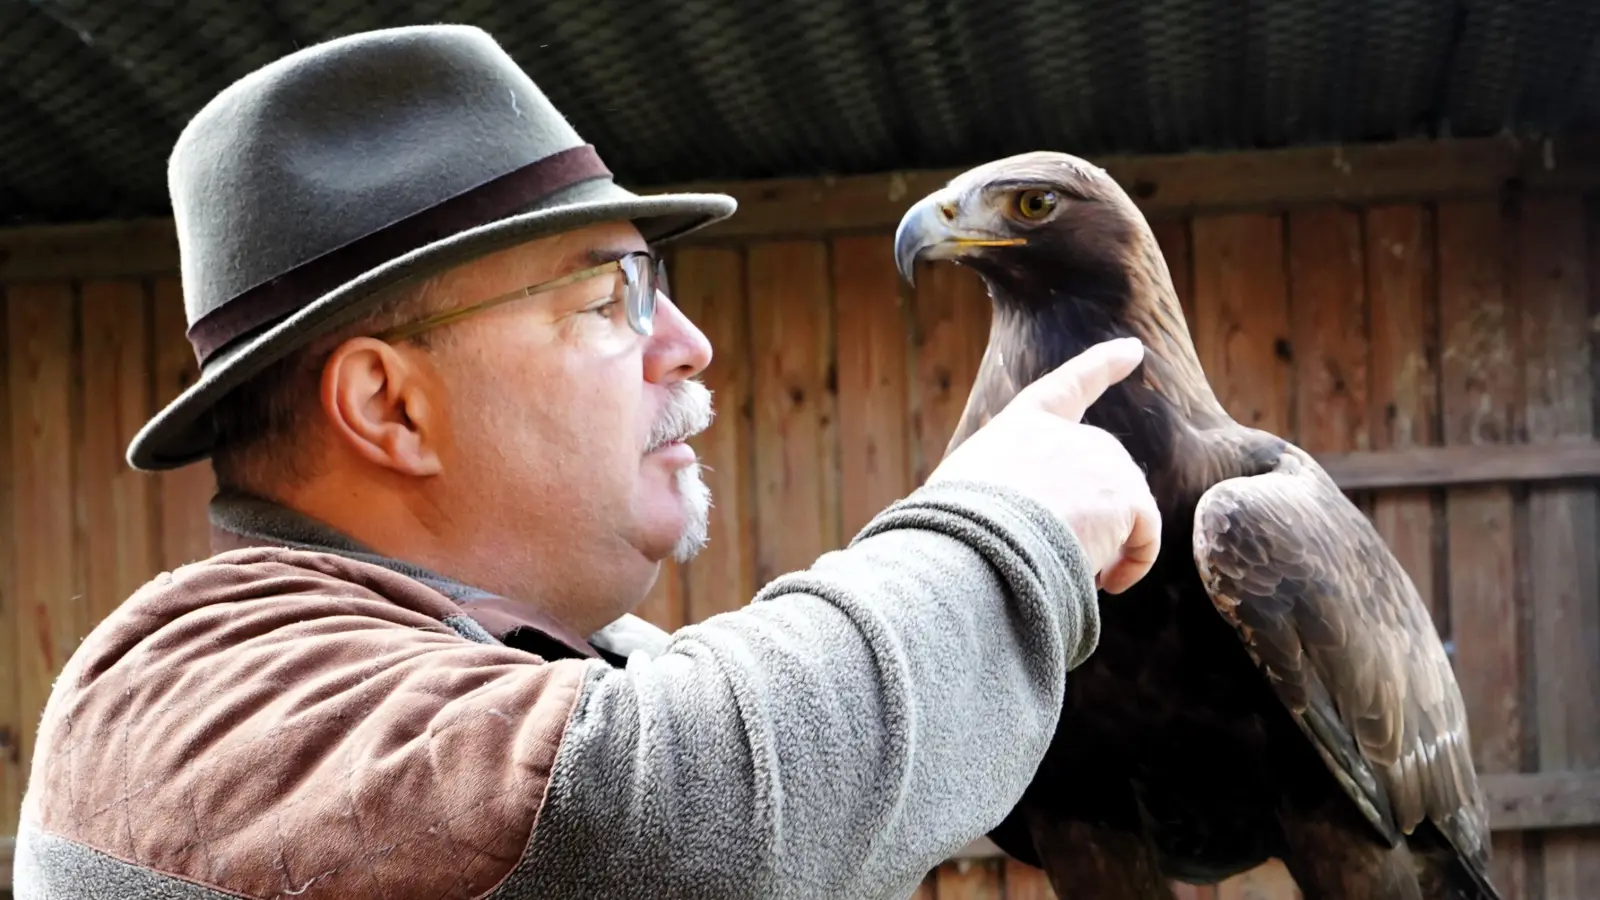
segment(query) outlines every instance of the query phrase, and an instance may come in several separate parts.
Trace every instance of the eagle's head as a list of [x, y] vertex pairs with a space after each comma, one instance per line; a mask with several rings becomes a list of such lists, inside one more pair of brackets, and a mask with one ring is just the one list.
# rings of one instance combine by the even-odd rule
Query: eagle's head
[[[990, 341], [1000, 349], [991, 358], [1006, 361], [1009, 383], [1026, 383], [1100, 341], [1129, 336], [1141, 338], [1147, 349], [1140, 382], [1193, 423], [1208, 424], [1226, 419], [1201, 369], [1162, 251], [1140, 208], [1103, 169], [1063, 152], [1033, 152], [996, 160], [966, 171], [911, 207], [898, 225], [894, 248], [898, 270], [910, 282], [918, 260], [950, 260], [974, 269], [987, 286], [996, 311]], [[1123, 419], [1110, 423], [1126, 434], [1154, 401], [1145, 395]], [[1106, 395], [1119, 395], [1124, 384]]]
[[[1015, 303], [1026, 309], [1047, 302], [1119, 306], [1127, 301], [1136, 281], [1147, 274], [1152, 249], [1159, 266], [1160, 252], [1141, 211], [1106, 171], [1070, 154], [1040, 151], [1003, 158], [966, 171], [911, 207], [898, 225], [894, 251], [900, 273], [911, 282], [917, 260], [952, 260], [974, 269], [989, 286], [997, 304]], [[1116, 309], [1106, 308], [1099, 311], [1115, 316]]]

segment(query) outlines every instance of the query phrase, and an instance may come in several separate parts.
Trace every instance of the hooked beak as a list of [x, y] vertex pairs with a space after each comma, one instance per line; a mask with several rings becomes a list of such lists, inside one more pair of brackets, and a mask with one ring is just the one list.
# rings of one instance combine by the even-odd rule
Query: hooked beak
[[972, 232], [959, 226], [959, 208], [942, 192], [936, 192], [920, 200], [903, 215], [895, 234], [894, 253], [898, 271], [907, 282], [914, 285], [914, 270], [918, 259], [955, 259], [968, 254], [977, 248], [1020, 245], [1026, 243], [1024, 239]]

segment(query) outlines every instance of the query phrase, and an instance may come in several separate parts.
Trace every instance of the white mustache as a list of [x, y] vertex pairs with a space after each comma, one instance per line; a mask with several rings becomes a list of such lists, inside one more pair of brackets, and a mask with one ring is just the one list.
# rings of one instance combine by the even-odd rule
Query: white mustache
[[698, 381], [684, 381], [676, 384], [671, 391], [669, 403], [651, 429], [645, 452], [652, 452], [669, 443], [686, 440], [708, 428], [714, 417], [711, 391]]

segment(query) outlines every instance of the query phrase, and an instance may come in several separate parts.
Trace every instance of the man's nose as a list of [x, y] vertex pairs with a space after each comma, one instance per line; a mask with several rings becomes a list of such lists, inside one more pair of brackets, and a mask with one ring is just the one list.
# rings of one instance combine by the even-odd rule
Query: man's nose
[[651, 382], [664, 383], [692, 378], [704, 370], [710, 363], [713, 353], [711, 345], [704, 333], [696, 326], [664, 294], [657, 297], [653, 334], [647, 339], [644, 376]]

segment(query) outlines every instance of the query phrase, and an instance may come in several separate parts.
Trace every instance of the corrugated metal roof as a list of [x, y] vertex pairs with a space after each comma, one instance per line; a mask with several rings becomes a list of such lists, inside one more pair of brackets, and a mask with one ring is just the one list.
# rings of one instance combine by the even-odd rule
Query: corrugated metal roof
[[958, 166], [1018, 150], [1052, 147], [1085, 154], [1180, 152], [1416, 137], [1559, 133], [1600, 125], [1600, 3], [1595, 0], [1089, 0], [458, 0], [451, 2], [160, 0], [0, 0], [0, 223], [165, 214], [165, 157], [187, 117], [230, 81], [287, 52], [329, 37], [384, 26], [442, 21], [477, 24], [495, 35], [600, 150], [625, 183], [642, 187], [682, 181]]

